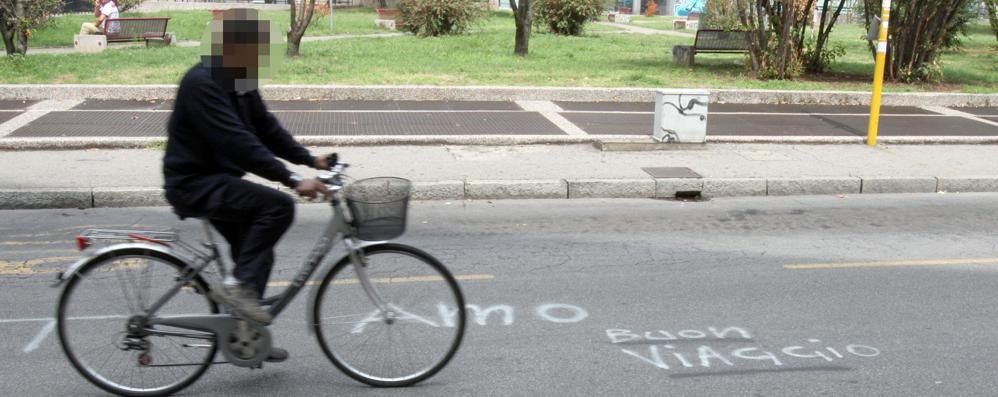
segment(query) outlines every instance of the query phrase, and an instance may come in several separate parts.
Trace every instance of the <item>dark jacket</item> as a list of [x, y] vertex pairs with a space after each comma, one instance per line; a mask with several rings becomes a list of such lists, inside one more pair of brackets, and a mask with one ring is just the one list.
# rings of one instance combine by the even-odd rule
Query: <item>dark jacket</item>
[[291, 186], [291, 173], [278, 158], [282, 158], [292, 163], [311, 166], [315, 160], [308, 150], [294, 140], [267, 109], [257, 90], [237, 94], [232, 88], [232, 82], [216, 70], [197, 65], [189, 70], [182, 79], [178, 89], [175, 107], [168, 124], [168, 138], [164, 160], [165, 187], [168, 192], [177, 189], [192, 193], [207, 193], [217, 181], [243, 177], [247, 172]]

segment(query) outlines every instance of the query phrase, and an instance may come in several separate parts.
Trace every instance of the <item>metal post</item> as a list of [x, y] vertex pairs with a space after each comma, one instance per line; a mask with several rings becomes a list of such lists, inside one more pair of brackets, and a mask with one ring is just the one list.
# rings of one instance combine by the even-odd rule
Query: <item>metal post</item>
[[878, 132], [883, 82], [883, 76], [885, 68], [887, 47], [889, 20], [891, 5], [891, 0], [882, 0], [881, 20], [876, 51], [876, 56], [872, 97], [868, 130], [867, 144], [871, 146], [876, 145], [876, 140]]

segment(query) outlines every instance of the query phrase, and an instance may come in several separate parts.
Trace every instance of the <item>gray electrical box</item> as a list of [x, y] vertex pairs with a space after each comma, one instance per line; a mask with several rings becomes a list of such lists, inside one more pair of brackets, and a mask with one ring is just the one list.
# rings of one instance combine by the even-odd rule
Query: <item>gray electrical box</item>
[[656, 91], [656, 102], [653, 137], [660, 142], [705, 143], [709, 97], [709, 92], [705, 90], [689, 89], [665, 89]]

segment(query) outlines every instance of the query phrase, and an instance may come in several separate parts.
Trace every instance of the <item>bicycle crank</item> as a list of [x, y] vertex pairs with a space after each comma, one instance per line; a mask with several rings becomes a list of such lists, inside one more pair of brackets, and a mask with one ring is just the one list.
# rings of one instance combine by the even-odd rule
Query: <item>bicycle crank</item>
[[258, 367], [269, 356], [272, 346], [272, 340], [269, 330], [264, 326], [246, 321], [233, 319], [233, 326], [223, 333], [218, 334], [218, 344], [228, 362], [234, 365], [242, 367]]

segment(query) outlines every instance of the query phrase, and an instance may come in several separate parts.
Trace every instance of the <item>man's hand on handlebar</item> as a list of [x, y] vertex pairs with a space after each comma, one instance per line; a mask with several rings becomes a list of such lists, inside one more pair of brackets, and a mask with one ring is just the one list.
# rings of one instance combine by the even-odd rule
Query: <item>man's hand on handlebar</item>
[[294, 190], [301, 196], [312, 200], [318, 198], [320, 194], [325, 197], [330, 192], [325, 184], [315, 179], [310, 179], [308, 180], [303, 180], [297, 184]]
[[338, 155], [335, 153], [331, 153], [331, 154], [324, 156], [316, 158], [313, 165], [315, 169], [323, 170], [328, 171], [337, 163], [338, 159]]
[[317, 157], [313, 165], [313, 168], [321, 170], [328, 170], [331, 165], [327, 162], [327, 158], [325, 157]]

